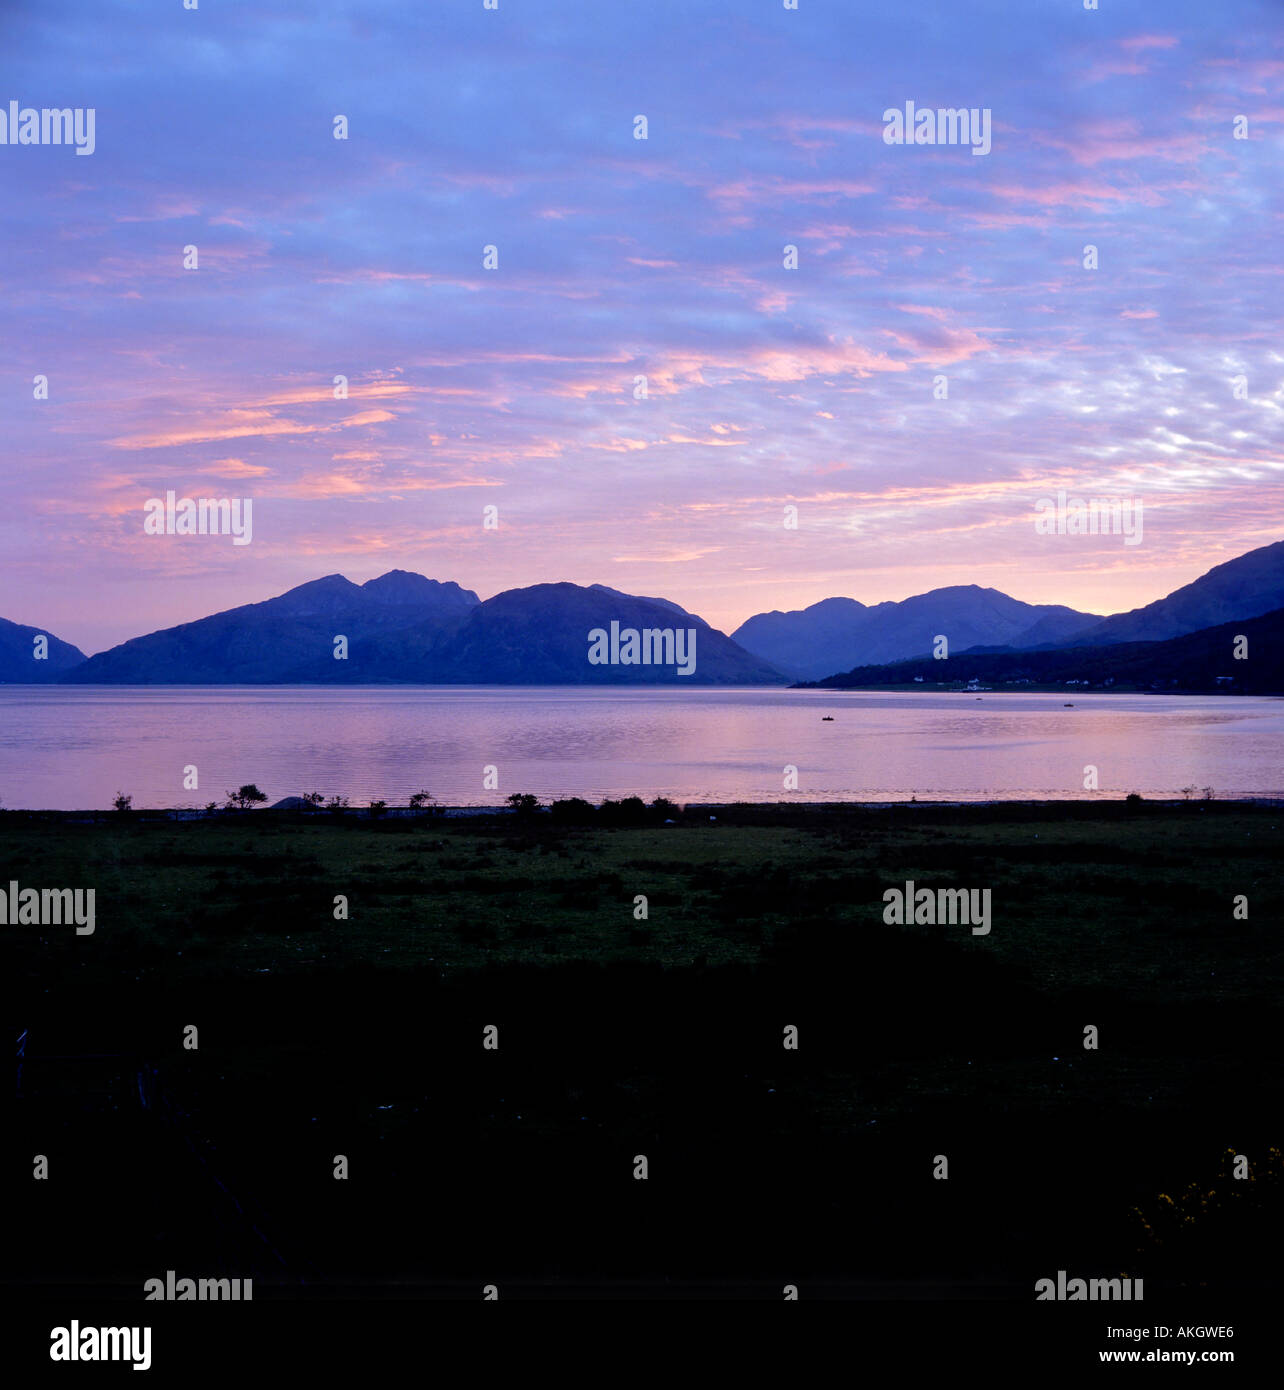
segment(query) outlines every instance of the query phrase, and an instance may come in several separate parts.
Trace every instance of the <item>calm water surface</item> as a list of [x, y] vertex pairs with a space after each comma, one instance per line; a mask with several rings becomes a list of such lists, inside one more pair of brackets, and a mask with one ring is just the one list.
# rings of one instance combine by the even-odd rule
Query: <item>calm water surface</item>
[[[511, 791], [599, 800], [633, 794], [687, 801], [1081, 798], [1124, 795], [1171, 796], [1184, 786], [1213, 787], [1218, 797], [1284, 795], [1284, 701], [1276, 699], [1112, 695], [880, 693], [745, 689], [399, 688], [153, 688], [0, 686], [0, 804], [7, 808], [106, 808], [119, 790], [133, 795], [135, 807], [201, 806], [245, 782], [255, 782], [274, 799], [307, 791], [346, 795], [357, 806], [377, 797], [401, 805], [421, 787], [447, 805], [498, 805]], [[1084, 768], [1097, 767], [1101, 793], [1084, 790]], [[184, 768], [198, 768], [199, 791], [183, 790]], [[483, 790], [485, 766], [498, 768], [499, 790]], [[785, 790], [785, 767], [797, 767], [797, 791]]]

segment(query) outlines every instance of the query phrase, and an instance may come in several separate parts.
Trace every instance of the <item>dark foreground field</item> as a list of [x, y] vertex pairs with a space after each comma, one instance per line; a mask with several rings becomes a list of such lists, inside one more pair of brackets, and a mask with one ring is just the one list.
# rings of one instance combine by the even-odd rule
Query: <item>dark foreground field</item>
[[[313, 1289], [419, 1289], [479, 1298], [481, 1287], [760, 1286], [776, 1299], [783, 1284], [872, 1294], [1032, 1298], [1034, 1280], [1057, 1274], [1145, 1277], [1148, 1298], [1175, 1282], [1226, 1288], [1273, 1285], [1281, 1231], [1282, 808], [1210, 804], [730, 809], [665, 825], [567, 825], [536, 818], [309, 821], [262, 812], [201, 823], [0, 816], [0, 885], [94, 887], [97, 931], [4, 925], [6, 1014], [28, 1039], [3, 1152], [8, 1193], [2, 1279], [29, 1287], [110, 1289], [134, 1300], [152, 1275], [253, 1277], [256, 1300]], [[910, 878], [922, 886], [991, 888], [993, 928], [884, 926], [882, 892]], [[1232, 1179], [1230, 1153], [1247, 1155], [1252, 1177]], [[32, 1180], [33, 1155], [48, 1156], [49, 1180]], [[183, 1050], [185, 1026], [199, 1029], [199, 1050]], [[485, 1026], [498, 1027], [498, 1051], [482, 1048]], [[335, 895], [348, 898], [349, 921], [334, 920]], [[798, 1050], [782, 1047], [786, 1025], [798, 1027]]]

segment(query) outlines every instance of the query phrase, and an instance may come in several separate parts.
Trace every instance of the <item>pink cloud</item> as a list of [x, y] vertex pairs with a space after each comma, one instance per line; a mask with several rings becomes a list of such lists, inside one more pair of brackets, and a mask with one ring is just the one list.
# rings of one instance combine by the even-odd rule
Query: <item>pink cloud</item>
[[1119, 46], [1128, 51], [1142, 51], [1150, 49], [1169, 49], [1177, 46], [1180, 41], [1176, 35], [1154, 34], [1143, 34], [1119, 40]]
[[239, 458], [226, 458], [203, 466], [202, 472], [225, 478], [245, 478], [267, 476], [271, 471], [267, 466], [251, 464]]
[[769, 201], [780, 202], [798, 202], [813, 199], [833, 201], [837, 199], [862, 197], [879, 191], [874, 185], [863, 181], [839, 178], [806, 180], [786, 178], [782, 176], [747, 177], [716, 185], [706, 190], [707, 196], [715, 200], [736, 203]]

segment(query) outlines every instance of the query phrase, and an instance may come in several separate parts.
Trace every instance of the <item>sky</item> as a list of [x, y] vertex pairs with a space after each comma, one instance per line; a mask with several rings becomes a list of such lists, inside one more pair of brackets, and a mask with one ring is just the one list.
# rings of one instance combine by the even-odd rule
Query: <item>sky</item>
[[[752, 614], [844, 595], [872, 604], [949, 584], [991, 585], [1021, 599], [1108, 614], [1148, 603], [1231, 557], [1283, 538], [1284, 2], [1184, 0], [945, 0], [941, 3], [750, 0], [398, 0], [198, 0], [0, 0], [0, 106], [94, 109], [94, 147], [0, 144], [0, 617], [44, 628], [90, 652], [338, 572], [360, 582], [397, 567], [493, 593], [559, 579], [670, 598], [728, 632]], [[253, 500], [253, 540], [144, 533], [145, 502], [167, 493]], [[1035, 508], [1062, 488], [1069, 497], [1141, 499], [1144, 538], [1039, 534]], [[991, 112], [991, 147], [887, 143], [884, 113], [907, 104]]]

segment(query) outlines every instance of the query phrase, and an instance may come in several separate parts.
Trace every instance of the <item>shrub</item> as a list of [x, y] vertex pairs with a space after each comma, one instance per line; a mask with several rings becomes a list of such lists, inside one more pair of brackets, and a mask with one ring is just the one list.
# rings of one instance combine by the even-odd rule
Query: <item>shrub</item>
[[647, 808], [641, 798], [634, 796], [617, 801], [605, 800], [601, 808], [601, 820], [608, 825], [639, 825], [645, 823], [647, 816]]
[[227, 792], [227, 807], [246, 811], [256, 804], [266, 802], [268, 796], [252, 783], [243, 785], [237, 790]]

